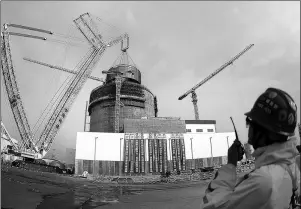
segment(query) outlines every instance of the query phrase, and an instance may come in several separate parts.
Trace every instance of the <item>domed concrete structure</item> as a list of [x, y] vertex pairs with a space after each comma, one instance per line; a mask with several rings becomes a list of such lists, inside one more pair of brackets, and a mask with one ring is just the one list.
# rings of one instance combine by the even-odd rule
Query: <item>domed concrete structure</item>
[[[122, 61], [110, 68], [107, 72], [122, 72], [125, 78], [125, 79], [121, 87], [121, 95], [120, 122], [119, 132], [123, 132], [124, 128], [124, 118], [133, 119], [140, 119], [143, 117], [155, 117], [157, 114], [156, 99], [152, 92], [146, 87], [141, 84], [141, 72], [133, 63], [129, 63], [128, 54], [123, 52], [120, 59]], [[116, 91], [115, 74], [108, 74], [106, 78], [105, 84], [96, 88], [91, 92], [88, 110], [90, 117], [90, 132], [114, 132], [115, 112]], [[131, 69], [131, 73], [125, 72]]]

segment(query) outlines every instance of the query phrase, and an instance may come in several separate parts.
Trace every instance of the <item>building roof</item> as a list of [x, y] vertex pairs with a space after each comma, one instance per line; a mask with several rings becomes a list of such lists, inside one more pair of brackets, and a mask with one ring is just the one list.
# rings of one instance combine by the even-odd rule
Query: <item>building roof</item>
[[216, 124], [216, 120], [185, 120], [185, 124]]

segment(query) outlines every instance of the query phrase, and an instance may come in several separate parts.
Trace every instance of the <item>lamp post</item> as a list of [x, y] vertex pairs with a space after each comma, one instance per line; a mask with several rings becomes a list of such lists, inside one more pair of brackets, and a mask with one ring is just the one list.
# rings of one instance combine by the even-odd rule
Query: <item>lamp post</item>
[[192, 162], [192, 168], [193, 170], [195, 166], [194, 165], [193, 151], [193, 144], [192, 139], [194, 138], [190, 138], [191, 144], [191, 148]]
[[120, 163], [122, 160], [122, 147], [121, 149], [122, 145], [122, 142], [123, 138], [120, 138]]
[[211, 151], [211, 160], [213, 158], [212, 145], [212, 140], [211, 142], [212, 137], [210, 137], [210, 141]]
[[228, 137], [230, 136], [227, 136], [227, 144], [229, 150], [229, 144]]
[[96, 153], [96, 139], [99, 137], [95, 137], [95, 141], [94, 154], [94, 160], [93, 171], [94, 175], [96, 175], [95, 171], [95, 167]]

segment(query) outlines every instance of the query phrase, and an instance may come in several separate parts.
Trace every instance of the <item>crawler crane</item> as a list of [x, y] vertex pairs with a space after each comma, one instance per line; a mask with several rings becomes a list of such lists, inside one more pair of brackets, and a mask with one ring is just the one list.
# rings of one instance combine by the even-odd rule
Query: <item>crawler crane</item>
[[106, 49], [119, 43], [128, 38], [128, 34], [123, 34], [115, 38], [109, 40], [105, 40], [95, 24], [89, 13], [85, 13], [73, 21], [78, 29], [86, 39], [90, 45], [90, 49], [82, 61], [77, 65], [78, 69], [74, 71], [69, 70], [61, 67], [55, 66], [26, 58], [25, 60], [74, 74], [74, 76], [60, 98], [50, 116], [48, 121], [42, 131], [41, 135], [37, 137], [34, 136], [30, 128], [21, 98], [19, 89], [16, 78], [11, 54], [10, 37], [12, 35], [42, 40], [46, 42], [47, 38], [33, 35], [11, 32], [9, 28], [17, 28], [47, 34], [47, 36], [53, 35], [53, 32], [26, 26], [11, 24], [4, 24], [4, 29], [2, 34], [1, 51], [1, 66], [6, 89], [9, 101], [21, 138], [18, 147], [15, 147], [17, 153], [24, 156], [28, 153], [32, 153], [30, 158], [35, 159], [44, 157], [49, 150], [56, 136], [68, 114], [77, 96], [88, 78], [99, 80], [91, 75], [93, 69], [99, 61]]

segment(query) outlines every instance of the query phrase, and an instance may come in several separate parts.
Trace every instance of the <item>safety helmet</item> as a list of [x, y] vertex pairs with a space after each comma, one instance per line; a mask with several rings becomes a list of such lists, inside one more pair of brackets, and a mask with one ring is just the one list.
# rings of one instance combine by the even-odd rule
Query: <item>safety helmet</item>
[[272, 132], [285, 136], [293, 136], [296, 127], [297, 119], [297, 107], [294, 101], [291, 96], [287, 93], [279, 89], [273, 88], [269, 88], [259, 96], [250, 112], [244, 114], [252, 121], [262, 127]]

